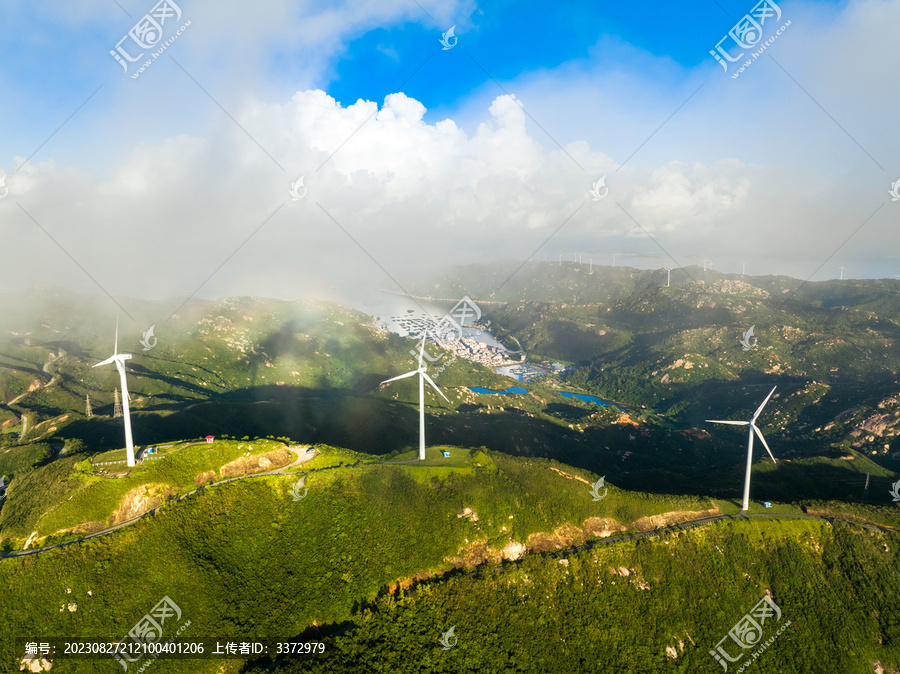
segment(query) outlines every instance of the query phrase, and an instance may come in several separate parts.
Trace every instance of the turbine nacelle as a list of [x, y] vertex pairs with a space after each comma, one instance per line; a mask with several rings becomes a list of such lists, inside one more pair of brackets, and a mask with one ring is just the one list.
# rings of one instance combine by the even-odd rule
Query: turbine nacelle
[[97, 367], [111, 363], [115, 362], [118, 363], [123, 363], [124, 360], [133, 358], [131, 354], [115, 354], [91, 367]]

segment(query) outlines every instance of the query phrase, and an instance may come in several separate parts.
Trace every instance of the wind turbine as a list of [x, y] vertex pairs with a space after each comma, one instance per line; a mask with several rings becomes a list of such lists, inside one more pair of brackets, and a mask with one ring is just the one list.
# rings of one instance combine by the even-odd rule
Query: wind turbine
[[742, 512], [748, 511], [749, 505], [749, 496], [754, 432], [758, 435], [773, 461], [777, 463], [764, 437], [755, 422], [777, 387], [773, 387], [769, 394], [756, 411], [750, 421], [718, 420], [705, 420], [710, 423], [720, 423], [732, 425], [749, 425], [747, 459], [742, 506]]
[[122, 390], [123, 394], [122, 399], [126, 446], [127, 458], [127, 464], [130, 468], [135, 466], [134, 446], [130, 416], [129, 397], [127, 389], [125, 365], [125, 360], [133, 358], [131, 354], [118, 354], [117, 350], [118, 328], [118, 318], [117, 316], [114, 353], [111, 357], [93, 366], [97, 367], [111, 363], [115, 363], [120, 376]]
[[843, 280], [843, 273], [845, 270], [845, 266], [844, 268], [843, 264], [839, 267], [840, 273], [840, 280]]
[[424, 403], [424, 382], [427, 380], [430, 385], [448, 402], [450, 402], [433, 381], [426, 372], [426, 367], [423, 363], [424, 349], [427, 333], [424, 333], [423, 336], [418, 359], [418, 369], [390, 379], [381, 382], [381, 386], [394, 381], [419, 374], [419, 404], [420, 408], [419, 421], [419, 460], [425, 460], [425, 426]]
[[663, 270], [667, 271], [667, 287], [670, 287], [670, 279], [671, 269], [663, 266]]

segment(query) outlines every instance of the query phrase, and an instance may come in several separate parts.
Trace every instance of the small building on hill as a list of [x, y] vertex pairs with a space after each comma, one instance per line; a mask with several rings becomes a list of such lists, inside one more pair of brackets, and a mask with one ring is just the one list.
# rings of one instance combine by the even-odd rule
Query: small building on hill
[[205, 436], [206, 443], [213, 443], [215, 438], [215, 436], [213, 435], [209, 435]]

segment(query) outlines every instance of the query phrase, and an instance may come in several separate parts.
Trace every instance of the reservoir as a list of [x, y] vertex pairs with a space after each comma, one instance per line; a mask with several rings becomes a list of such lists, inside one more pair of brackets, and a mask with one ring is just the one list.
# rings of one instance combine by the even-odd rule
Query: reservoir
[[621, 412], [623, 411], [619, 407], [612, 403], [596, 396], [578, 393], [559, 391], [555, 391], [565, 397], [573, 397], [583, 401], [584, 402], [593, 403], [605, 407], [611, 405]]
[[528, 394], [527, 390], [523, 388], [513, 386], [504, 390], [496, 391], [479, 387], [469, 387], [469, 390], [481, 394]]

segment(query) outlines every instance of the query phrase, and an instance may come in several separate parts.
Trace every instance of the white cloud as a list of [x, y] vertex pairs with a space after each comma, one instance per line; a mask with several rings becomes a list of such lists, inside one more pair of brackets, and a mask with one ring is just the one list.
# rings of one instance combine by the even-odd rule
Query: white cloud
[[[391, 288], [393, 282], [357, 246], [352, 237], [393, 276], [450, 262], [529, 254], [565, 222], [537, 257], [562, 251], [660, 253], [645, 232], [680, 260], [707, 253], [719, 260], [782, 258], [777, 271], [805, 277], [882, 203], [900, 165], [881, 171], [773, 62], [759, 61], [737, 81], [724, 77], [713, 61], [693, 73], [682, 73], [671, 63], [646, 57], [639, 72], [573, 64], [502, 83], [516, 98], [500, 94], [489, 82], [447, 119], [429, 123], [424, 105], [402, 92], [389, 95], [381, 105], [369, 100], [343, 106], [322, 91], [305, 87], [282, 96], [229, 88], [228, 115], [202, 116], [192, 131], [138, 144], [111, 170], [94, 172], [36, 160], [8, 179], [10, 196], [0, 203], [0, 231], [9, 254], [0, 281], [19, 286], [39, 281], [90, 289], [83, 273], [17, 208], [17, 201], [112, 294], [163, 296], [190, 293], [230, 257], [200, 295], [255, 294], [291, 297], [306, 295], [313, 280]], [[847, 6], [834, 16], [819, 16], [804, 5], [792, 6], [794, 25], [778, 42], [778, 60], [865, 147], [888, 163], [899, 151], [892, 118], [900, 93], [887, 85], [892, 58], [870, 64], [853, 51], [886, 34], [883, 22], [900, 4], [869, 1]], [[369, 26], [386, 10], [402, 16], [408, 6], [364, 3], [342, 13], [326, 11], [309, 24], [310, 40], [323, 39], [329, 47], [306, 62], [311, 72], [323, 67], [355, 27]], [[900, 243], [890, 219], [890, 201], [847, 245], [846, 254], [878, 258]], [[246, 17], [248, 49], [262, 56], [266, 39], [276, 46], [290, 37], [270, 28], [276, 14], [295, 10], [281, 1]], [[136, 92], [131, 107], [118, 108], [109, 133], [153, 120], [152, 91], [162, 80]], [[241, 14], [231, 5], [219, 14], [208, 9], [190, 49], [203, 51]], [[304, 201], [290, 202], [288, 185], [303, 174], [309, 191]], [[610, 195], [598, 203], [589, 196], [590, 185], [605, 173]], [[660, 125], [702, 83], [704, 87], [660, 129]], [[190, 81], [190, 95], [214, 109]], [[845, 99], [829, 78], [855, 93]], [[674, 83], [658, 81], [655, 72], [671, 75]], [[824, 69], [805, 57], [820, 53]], [[870, 111], [866, 94], [884, 108]]]

